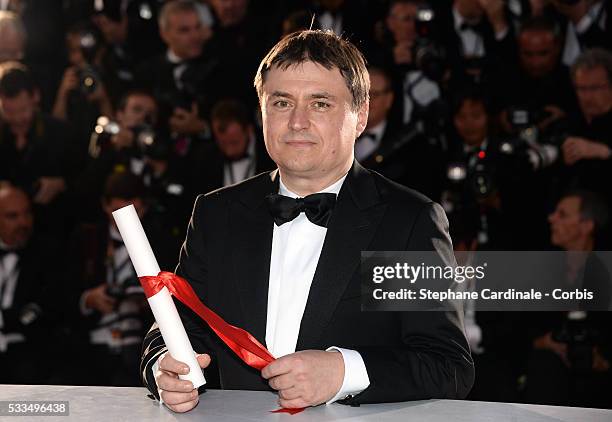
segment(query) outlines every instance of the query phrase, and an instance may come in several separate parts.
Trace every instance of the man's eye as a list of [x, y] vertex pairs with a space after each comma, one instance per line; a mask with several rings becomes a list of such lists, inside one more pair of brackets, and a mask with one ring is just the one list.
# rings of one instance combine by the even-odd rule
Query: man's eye
[[287, 101], [283, 100], [279, 100], [275, 102], [272, 104], [276, 107], [281, 108], [285, 108], [289, 106], [289, 104]]
[[318, 101], [314, 103], [315, 108], [320, 109], [326, 109], [330, 107], [330, 104], [327, 103], [322, 101]]

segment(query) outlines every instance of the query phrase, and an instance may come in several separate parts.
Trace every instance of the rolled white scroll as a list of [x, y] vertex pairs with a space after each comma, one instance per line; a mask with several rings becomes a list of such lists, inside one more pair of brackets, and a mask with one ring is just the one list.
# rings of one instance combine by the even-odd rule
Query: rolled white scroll
[[[163, 287], [160, 291], [148, 299], [149, 304], [169, 352], [173, 358], [187, 364], [191, 370], [185, 375], [179, 375], [180, 379], [192, 381], [194, 388], [207, 384], [174, 303], [167, 288]], [[117, 210], [112, 213], [138, 277], [147, 276], [157, 276], [160, 269], [133, 204]]]

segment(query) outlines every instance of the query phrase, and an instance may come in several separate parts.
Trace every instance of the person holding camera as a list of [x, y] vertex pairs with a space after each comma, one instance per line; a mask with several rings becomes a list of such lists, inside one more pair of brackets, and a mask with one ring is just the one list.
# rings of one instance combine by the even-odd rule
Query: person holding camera
[[148, 92], [133, 90], [126, 93], [120, 100], [114, 121], [104, 116], [98, 118], [98, 123], [90, 138], [89, 153], [89, 163], [79, 179], [78, 185], [81, 198], [87, 203], [91, 215], [95, 214], [105, 181], [117, 168], [126, 169], [141, 177], [158, 204], [166, 209], [174, 226], [182, 223], [189, 212], [191, 199], [188, 195], [189, 190], [186, 170], [181, 168], [173, 161], [167, 136], [158, 128], [158, 108], [156, 99]]
[[580, 116], [572, 121], [572, 128], [562, 145], [563, 160], [565, 164], [565, 182], [567, 187], [587, 189], [602, 194], [608, 201], [612, 201], [612, 191], [608, 182], [612, 176], [612, 161], [611, 157], [612, 139], [612, 53], [602, 49], [592, 49], [584, 52], [576, 61], [571, 69], [571, 75], [581, 112]]
[[65, 231], [70, 227], [72, 218], [69, 214], [68, 204], [70, 188], [79, 165], [76, 161], [76, 145], [73, 134], [67, 125], [39, 111], [39, 92], [27, 67], [15, 62], [8, 62], [0, 66], [0, 180], [7, 180], [24, 190], [32, 197], [37, 220], [43, 229], [57, 234], [63, 238]]
[[113, 116], [113, 108], [101, 74], [100, 61], [102, 51], [101, 40], [97, 32], [86, 24], [79, 24], [69, 30], [66, 36], [66, 44], [70, 66], [65, 70], [58, 89], [52, 113], [55, 118], [70, 122], [75, 127], [80, 138], [85, 139], [94, 127], [96, 119], [99, 115]]
[[71, 298], [75, 321], [80, 321], [77, 330], [81, 337], [83, 351], [77, 363], [86, 365], [93, 360], [97, 365], [96, 370], [89, 374], [92, 378], [85, 381], [89, 384], [122, 386], [138, 384], [138, 367], [139, 351], [146, 324], [152, 320], [143, 292], [111, 213], [117, 209], [133, 204], [142, 222], [158, 262], [165, 268], [170, 268], [179, 250], [179, 242], [171, 236], [162, 213], [148, 201], [146, 190], [141, 178], [127, 171], [113, 173], [107, 179], [101, 203], [104, 212], [102, 218], [94, 224], [85, 223], [76, 228], [71, 239], [70, 251], [66, 277], [73, 285]]
[[[555, 405], [596, 407], [610, 407], [609, 392], [612, 385], [612, 355], [609, 312], [577, 310], [569, 312], [549, 312], [529, 313], [525, 314], [530, 353], [527, 369], [525, 399], [531, 403]], [[603, 300], [596, 308], [605, 309], [610, 300], [610, 275], [604, 263], [592, 251], [602, 249], [610, 239], [608, 230], [609, 213], [608, 208], [600, 196], [592, 192], [581, 190], [573, 190], [565, 193], [559, 200], [553, 213], [549, 215], [550, 231], [550, 244], [566, 252], [566, 267], [559, 270], [557, 285], [564, 286], [588, 287], [595, 292], [597, 300]]]

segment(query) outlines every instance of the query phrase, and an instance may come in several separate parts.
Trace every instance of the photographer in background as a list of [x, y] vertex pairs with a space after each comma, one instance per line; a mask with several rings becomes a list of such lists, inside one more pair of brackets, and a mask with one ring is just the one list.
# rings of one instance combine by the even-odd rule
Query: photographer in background
[[[62, 310], [62, 281], [59, 275], [59, 249], [55, 242], [34, 232], [34, 219], [29, 198], [23, 191], [7, 182], [0, 182], [0, 384], [46, 384], [56, 366], [47, 363], [60, 357], [62, 340], [57, 337], [59, 315]], [[40, 349], [51, 354], [40, 360]], [[58, 347], [47, 347], [50, 341], [58, 342]]]
[[157, 103], [151, 95], [144, 91], [133, 90], [125, 94], [119, 103], [114, 121], [103, 115], [99, 118], [95, 129], [91, 136], [89, 150], [90, 157], [88, 166], [78, 181], [79, 192], [88, 204], [92, 214], [97, 209], [105, 180], [118, 168], [125, 169], [141, 177], [158, 205], [164, 207], [174, 225], [182, 225], [190, 210], [191, 198], [187, 196], [185, 169], [181, 169], [171, 158], [170, 144], [158, 127], [158, 110]]
[[19, 63], [10, 62], [0, 65], [0, 180], [7, 180], [22, 189], [32, 197], [37, 221], [41, 229], [57, 234], [62, 239], [72, 223], [68, 205], [68, 192], [79, 165], [76, 161], [76, 144], [69, 128], [63, 123], [38, 111], [39, 93], [27, 68]]
[[65, 71], [57, 93], [55, 103], [53, 107], [53, 116], [58, 119], [70, 122], [75, 128], [80, 139], [85, 139], [93, 128], [97, 117], [102, 114], [108, 116], [113, 115], [113, 108], [104, 83], [100, 65], [100, 61], [102, 50], [100, 35], [91, 27], [85, 24], [79, 24], [68, 31], [66, 38], [66, 43], [70, 65]]
[[542, 17], [528, 19], [522, 24], [518, 36], [518, 66], [508, 66], [499, 76], [496, 90], [501, 98], [499, 108], [503, 110], [501, 122], [504, 130], [508, 133], [512, 133], [514, 129], [509, 115], [514, 110], [524, 110], [528, 115], [528, 119], [540, 134], [554, 130], [555, 122], [558, 126], [561, 119], [578, 112], [577, 102], [573, 89], [568, 68], [560, 62], [560, 56], [562, 39], [558, 23], [550, 19]]
[[576, 61], [570, 70], [581, 112], [581, 116], [571, 122], [573, 126], [562, 146], [563, 160], [565, 164], [565, 187], [586, 189], [602, 194], [609, 203], [612, 199], [612, 191], [609, 181], [612, 177], [612, 162], [611, 158], [612, 136], [612, 53], [602, 49], [592, 49], [584, 52]]
[[205, 118], [216, 97], [215, 90], [226, 91], [232, 87], [221, 83], [217, 72], [217, 62], [203, 57], [202, 52], [210, 32], [205, 30], [206, 26], [210, 26], [211, 22], [204, 22], [200, 7], [196, 2], [189, 0], [178, 0], [165, 3], [160, 12], [159, 19], [160, 34], [167, 47], [166, 52], [143, 63], [136, 72], [136, 87], [144, 89], [152, 93], [157, 100], [160, 108], [159, 115], [160, 125], [171, 135], [173, 155], [179, 159], [186, 159], [192, 155], [195, 145], [200, 141], [209, 139], [210, 133], [209, 126]]
[[[78, 227], [71, 239], [67, 278], [72, 286], [72, 297], [73, 321], [79, 321], [78, 330], [81, 336], [82, 349], [76, 362], [90, 378], [79, 380], [91, 385], [138, 386], [138, 364], [139, 352], [145, 328], [152, 318], [149, 308], [124, 244], [112, 217], [112, 212], [127, 205], [133, 204], [141, 220], [161, 268], [172, 270], [179, 252], [179, 242], [170, 235], [163, 216], [156, 207], [149, 205], [146, 189], [140, 177], [124, 171], [111, 174], [106, 183], [101, 203], [104, 213], [102, 218], [94, 224], [83, 224]], [[96, 362], [96, 369], [92, 371], [87, 369], [92, 359]]]
[[[610, 365], [612, 358], [612, 337], [610, 333], [610, 312], [573, 311], [569, 312], [552, 312], [526, 313], [524, 317], [530, 341], [530, 355], [528, 365], [525, 398], [528, 403], [554, 405], [610, 408], [609, 392], [612, 387], [612, 371]], [[562, 196], [549, 219], [552, 245], [566, 251], [566, 266], [559, 271], [557, 285], [566, 289], [586, 287], [595, 292], [596, 298], [606, 296], [609, 304], [610, 276], [604, 263], [596, 255], [587, 253], [605, 248], [604, 237], [608, 235], [607, 228], [609, 213], [604, 201], [596, 194], [586, 191], [569, 191]]]

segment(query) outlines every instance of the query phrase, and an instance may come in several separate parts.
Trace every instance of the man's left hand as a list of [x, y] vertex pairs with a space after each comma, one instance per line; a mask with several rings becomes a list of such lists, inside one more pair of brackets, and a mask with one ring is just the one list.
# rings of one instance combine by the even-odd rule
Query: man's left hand
[[279, 392], [279, 404], [284, 408], [300, 408], [322, 404], [333, 398], [341, 388], [344, 378], [344, 361], [341, 353], [336, 351], [306, 350], [287, 355], [277, 359], [264, 368], [261, 373], [264, 378], [268, 380], [271, 387]]
[[57, 195], [58, 195], [66, 189], [66, 184], [63, 178], [59, 177], [43, 177], [39, 179], [39, 188], [33, 199], [35, 203], [46, 205], [55, 199]]
[[605, 144], [577, 137], [570, 137], [562, 144], [562, 149], [565, 163], [571, 165], [580, 160], [587, 159], [600, 159], [604, 160], [610, 158], [611, 151], [609, 147]]
[[206, 127], [205, 121], [200, 118], [197, 104], [193, 102], [191, 110], [186, 110], [182, 108], [175, 108], [172, 116], [170, 117], [169, 124], [172, 131], [181, 135], [193, 135], [202, 132]]

